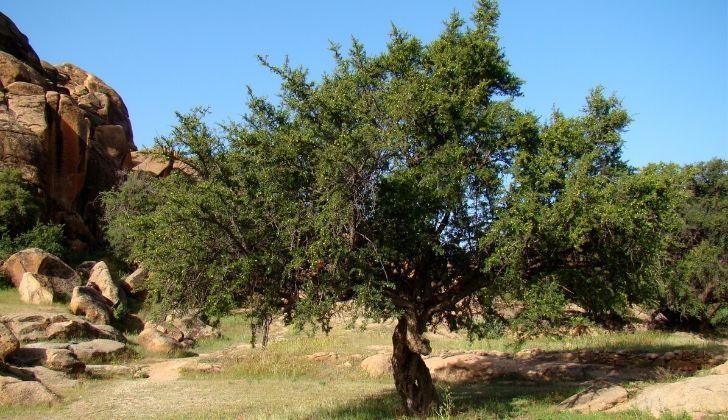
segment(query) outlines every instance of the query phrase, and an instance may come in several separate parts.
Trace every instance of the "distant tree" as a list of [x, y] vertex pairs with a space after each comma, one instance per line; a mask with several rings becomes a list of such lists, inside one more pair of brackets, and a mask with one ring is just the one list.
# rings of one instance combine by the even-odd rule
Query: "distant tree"
[[130, 184], [103, 197], [107, 209], [131, 208], [128, 217], [116, 209], [110, 212], [111, 241], [153, 272], [152, 288], [164, 308], [203, 308], [208, 314], [221, 314], [236, 306], [249, 306], [261, 324], [281, 310], [289, 321], [320, 324], [325, 331], [339, 301], [352, 301], [362, 316], [398, 319], [393, 336], [393, 367], [396, 387], [408, 414], [427, 414], [439, 399], [422, 356], [432, 352], [425, 333], [428, 326], [445, 320], [452, 328], [479, 329], [494, 297], [507, 291], [541, 290], [577, 301], [597, 314], [619, 313], [624, 304], [649, 294], [654, 251], [662, 249], [658, 233], [669, 221], [663, 212], [666, 177], [657, 168], [634, 177], [621, 159], [621, 133], [630, 119], [615, 98], [606, 98], [599, 89], [590, 96], [584, 116], [570, 119], [557, 114], [550, 125], [543, 127], [534, 116], [516, 111], [509, 100], [520, 93], [521, 81], [510, 72], [496, 35], [497, 7], [493, 1], [479, 1], [470, 24], [453, 14], [440, 36], [427, 45], [393, 27], [387, 50], [372, 57], [356, 39], [346, 55], [336, 44], [331, 47], [337, 66], [319, 82], [309, 81], [306, 70], [262, 62], [282, 79], [278, 105], [250, 93], [249, 112], [242, 123], [230, 123], [215, 131], [205, 124], [202, 109], [181, 116], [171, 135], [157, 140], [158, 149], [194, 168], [196, 175], [179, 173], [155, 182], [148, 200], [135, 202], [133, 190], [148, 191], [144, 184]]
[[680, 326], [705, 330], [720, 327], [728, 327], [728, 162], [720, 159], [685, 166], [680, 177], [682, 185], [688, 195], [680, 210], [681, 217], [684, 223], [682, 229], [676, 233], [671, 251], [671, 258], [663, 273], [663, 293], [660, 307], [658, 312], [665, 316], [670, 324]]
[[19, 170], [11, 168], [0, 169], [0, 228], [4, 233], [12, 236], [16, 236], [22, 232], [29, 230], [41, 218], [42, 212], [42, 208], [40, 200], [32, 193], [28, 184], [23, 179]]
[[42, 202], [31, 190], [30, 186], [23, 179], [20, 171], [12, 168], [2, 168], [0, 172], [0, 260], [21, 249], [32, 247], [40, 248], [57, 255], [62, 255], [64, 251], [63, 242], [63, 227], [60, 225], [44, 223]]

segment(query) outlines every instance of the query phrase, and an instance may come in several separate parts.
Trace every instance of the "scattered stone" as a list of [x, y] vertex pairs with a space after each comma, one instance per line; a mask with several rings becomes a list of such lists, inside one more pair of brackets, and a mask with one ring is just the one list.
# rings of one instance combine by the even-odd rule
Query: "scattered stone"
[[182, 342], [185, 338], [185, 334], [179, 329], [171, 325], [165, 324], [159, 324], [154, 327], [159, 333], [172, 337], [175, 341]]
[[607, 410], [628, 400], [628, 393], [625, 388], [607, 383], [603, 383], [590, 387], [583, 391], [576, 394], [559, 404], [559, 408], [563, 410], [575, 411], [587, 414]]
[[192, 373], [205, 374], [218, 373], [221, 369], [221, 365], [219, 364], [200, 362], [191, 362], [185, 364], [181, 367], [181, 371], [186, 372]]
[[73, 314], [80, 315], [84, 315], [87, 320], [94, 324], [109, 324], [112, 319], [112, 314], [111, 309], [105, 298], [93, 287], [84, 286], [74, 288], [70, 304], [70, 309]]
[[40, 382], [31, 380], [25, 381], [0, 373], [0, 405], [10, 405], [21, 406], [43, 404], [49, 404], [58, 400], [57, 395], [52, 392]]
[[55, 343], [36, 343], [38, 344], [21, 347], [8, 358], [8, 361], [17, 366], [32, 366], [41, 365], [52, 370], [64, 372], [70, 374], [75, 374], [83, 372], [85, 365], [76, 356], [73, 352], [68, 349], [69, 344]]
[[183, 345], [173, 338], [158, 331], [153, 324], [150, 324], [138, 335], [137, 340], [138, 344], [142, 346], [146, 350], [151, 352], [168, 354], [182, 349]]
[[4, 322], [7, 327], [11, 330], [20, 343], [24, 343], [54, 340], [61, 340], [105, 338], [122, 342], [126, 341], [122, 334], [110, 326], [100, 325], [94, 325], [79, 317], [67, 314], [37, 313], [39, 314], [25, 314], [0, 316], [0, 322]]
[[94, 340], [69, 345], [69, 349], [82, 361], [86, 363], [103, 363], [129, 355], [131, 351], [125, 344], [117, 341], [105, 339], [96, 339]]
[[694, 418], [702, 418], [709, 415], [728, 411], [728, 375], [712, 375], [701, 377], [695, 377], [672, 383], [652, 385], [644, 389], [634, 398], [609, 410], [609, 412], [619, 412], [634, 409], [646, 411], [657, 417], [667, 412], [677, 415], [684, 413]]
[[125, 313], [116, 325], [119, 325], [120, 329], [121, 329], [127, 333], [137, 334], [143, 331], [145, 324], [144, 320], [136, 314]]
[[100, 332], [99, 336], [94, 338], [104, 338], [120, 342], [125, 343], [127, 342], [126, 337], [117, 329], [110, 325], [93, 325], [94, 328]]
[[366, 356], [362, 354], [352, 354], [347, 357], [348, 360], [358, 362], [362, 361], [367, 358], [366, 357]]
[[52, 370], [64, 372], [68, 374], [76, 374], [84, 371], [85, 365], [72, 351], [63, 349], [47, 349], [45, 360], [42, 361], [42, 365], [47, 368]]
[[305, 356], [305, 359], [316, 362], [335, 362], [339, 359], [339, 355], [334, 352], [319, 352], [311, 354]]
[[166, 325], [170, 325], [182, 332], [185, 338], [195, 340], [215, 338], [219, 338], [221, 334], [218, 329], [206, 324], [196, 315], [187, 315], [183, 316], [170, 316], [165, 323]]
[[140, 266], [139, 268], [129, 275], [122, 280], [122, 285], [126, 291], [132, 294], [138, 294], [144, 291], [144, 285], [148, 276], [148, 271]]
[[23, 275], [18, 287], [20, 298], [24, 303], [39, 305], [48, 305], [54, 302], [53, 286], [49, 278], [43, 275], [26, 272]]
[[378, 353], [363, 360], [359, 366], [366, 371], [370, 377], [378, 377], [392, 373], [391, 354], [382, 353]]
[[99, 290], [102, 296], [106, 298], [110, 302], [112, 306], [126, 302], [126, 298], [123, 291], [119, 287], [113, 279], [106, 263], [101, 261], [94, 265], [89, 274], [88, 286], [93, 286]]
[[18, 340], [11, 330], [2, 322], [0, 322], [0, 362], [4, 362], [7, 356], [13, 353], [18, 349], [20, 345]]
[[19, 288], [22, 280], [25, 273], [40, 274], [46, 277], [50, 283], [52, 291], [58, 294], [66, 297], [70, 297], [74, 287], [80, 286], [81, 282], [80, 278], [74, 270], [57, 257], [45, 251], [35, 248], [30, 248], [18, 252], [7, 258], [1, 269], [10, 280], [16, 288]]

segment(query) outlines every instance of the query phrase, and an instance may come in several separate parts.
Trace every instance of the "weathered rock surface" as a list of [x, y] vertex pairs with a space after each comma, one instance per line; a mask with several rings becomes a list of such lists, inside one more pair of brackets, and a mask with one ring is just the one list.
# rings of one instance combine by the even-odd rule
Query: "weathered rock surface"
[[2, 266], [2, 270], [6, 277], [9, 278], [15, 287], [19, 288], [25, 273], [38, 274], [45, 276], [50, 284], [53, 292], [56, 294], [70, 298], [74, 287], [81, 285], [81, 279], [74, 270], [57, 257], [47, 252], [37, 248], [28, 248], [12, 255], [6, 259]]
[[90, 322], [94, 324], [109, 324], [113, 318], [109, 303], [95, 288], [87, 286], [74, 287], [70, 303], [70, 309], [72, 314], [79, 315], [83, 315]]
[[195, 340], [214, 338], [220, 337], [221, 333], [218, 329], [206, 324], [196, 315], [186, 315], [184, 316], [168, 316], [166, 321], [162, 325], [166, 328], [174, 330], [175, 329], [182, 333], [183, 337], [177, 339], [180, 340], [183, 338]]
[[24, 405], [49, 404], [58, 400], [57, 395], [52, 392], [40, 382], [31, 380], [24, 381], [17, 378], [0, 373], [0, 405]]
[[99, 290], [102, 296], [108, 300], [112, 305], [116, 305], [121, 302], [126, 303], [126, 298], [123, 291], [119, 287], [113, 279], [106, 263], [101, 261], [94, 265], [90, 272], [87, 286], [93, 286]]
[[54, 299], [53, 286], [49, 278], [41, 274], [36, 274], [25, 272], [18, 288], [18, 290], [21, 300], [26, 303], [38, 305], [47, 305], [53, 303]]
[[114, 378], [142, 378], [147, 377], [147, 375], [143, 368], [123, 365], [86, 365], [86, 373], [94, 377], [107, 379]]
[[121, 358], [131, 354], [131, 350], [123, 343], [114, 340], [102, 339], [96, 339], [89, 341], [70, 344], [69, 349], [82, 361], [86, 363], [104, 363], [112, 360]]
[[168, 336], [178, 342], [182, 342], [186, 338], [184, 333], [179, 329], [172, 325], [164, 323], [162, 324], [157, 324], [154, 328], [160, 333]]
[[381, 353], [368, 357], [362, 361], [360, 366], [367, 372], [370, 377], [378, 377], [392, 373], [391, 354], [384, 353]]
[[77, 358], [74, 353], [70, 351], [67, 344], [42, 342], [29, 344], [20, 348], [9, 357], [8, 361], [17, 366], [34, 366], [41, 365], [52, 370], [64, 372], [70, 374], [76, 374], [82, 372], [86, 366]]
[[18, 315], [8, 315], [0, 316], [0, 321], [8, 327], [21, 343], [55, 340], [59, 340], [104, 338], [124, 342], [126, 341], [123, 335], [112, 327], [104, 325], [94, 325], [83, 319], [76, 316], [65, 314], [22, 314]]
[[86, 283], [90, 276], [91, 271], [98, 261], [84, 261], [75, 268], [76, 273], [81, 277], [82, 283]]
[[152, 153], [145, 153], [145, 151], [137, 152], [131, 152], [132, 166], [134, 171], [146, 173], [157, 178], [162, 178], [168, 176], [174, 171], [181, 171], [188, 174], [194, 174], [195, 170], [188, 165], [178, 160], [170, 160], [162, 158]]
[[45, 359], [40, 362], [45, 367], [52, 370], [73, 374], [83, 372], [85, 368], [85, 364], [77, 358], [75, 354], [72, 351], [64, 349], [49, 349], [45, 351]]
[[131, 151], [135, 150], [132, 131], [126, 107], [119, 95], [99, 78], [71, 64], [53, 66], [40, 61], [25, 37], [8, 17], [0, 15], [0, 166], [18, 166], [26, 179], [40, 189], [48, 200], [47, 209], [53, 220], [64, 223], [72, 239], [92, 241], [101, 234], [98, 223], [99, 208], [95, 200], [99, 193], [112, 187], [119, 180], [119, 170], [131, 169]]
[[147, 351], [166, 354], [181, 350], [185, 347], [182, 343], [176, 340], [172, 337], [158, 330], [156, 324], [147, 324], [144, 330], [137, 336], [137, 343], [143, 347]]
[[79, 381], [65, 373], [60, 371], [50, 369], [43, 366], [34, 366], [25, 368], [23, 370], [33, 375], [34, 379], [40, 382], [52, 392], [58, 394], [64, 391], [75, 387], [79, 385]]
[[628, 393], [626, 389], [618, 385], [610, 386], [607, 384], [599, 384], [598, 386], [590, 387], [583, 391], [578, 393], [562, 402], [558, 407], [563, 410], [575, 411], [587, 414], [601, 411], [605, 411], [628, 400]]
[[8, 53], [25, 63], [30, 67], [38, 71], [42, 71], [43, 67], [39, 58], [32, 49], [29, 44], [27, 37], [19, 31], [9, 18], [4, 15], [0, 14], [0, 50]]
[[123, 279], [122, 284], [126, 291], [132, 294], [138, 294], [142, 292], [148, 275], [148, 271], [142, 267], [139, 267], [132, 273]]
[[332, 352], [317, 352], [305, 356], [305, 359], [309, 361], [327, 363], [334, 363], [338, 361], [339, 357], [338, 353]]
[[611, 412], [616, 412], [635, 409], [651, 412], [656, 418], [668, 411], [677, 415], [683, 413], [687, 414], [694, 418], [701, 418], [714, 413], [723, 413], [728, 412], [728, 375], [711, 375], [702, 377], [694, 377], [673, 383], [652, 385], [644, 389], [634, 398], [609, 410]]
[[4, 361], [6, 357], [14, 352], [18, 349], [20, 345], [18, 340], [11, 330], [2, 322], [0, 320], [0, 362]]
[[722, 364], [711, 369], [710, 373], [714, 375], [728, 375], [728, 362], [726, 362]]
[[573, 382], [606, 378], [614, 380], [644, 380], [654, 377], [659, 370], [683, 373], [692, 373], [706, 366], [713, 366], [721, 362], [722, 357], [703, 351], [683, 351], [669, 352], [662, 354], [636, 353], [624, 351], [612, 352], [604, 351], [545, 352], [535, 350], [522, 352], [514, 355], [491, 351], [462, 352], [424, 358], [434, 380], [455, 383], [492, 380], [503, 377], [517, 377], [525, 380], [538, 382], [567, 381]]

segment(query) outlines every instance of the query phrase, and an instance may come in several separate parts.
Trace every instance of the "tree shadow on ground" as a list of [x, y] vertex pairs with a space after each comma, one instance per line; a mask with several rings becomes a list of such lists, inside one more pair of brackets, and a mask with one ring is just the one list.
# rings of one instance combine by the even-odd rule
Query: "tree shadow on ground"
[[[515, 381], [492, 381], [457, 385], [439, 386], [439, 394], [450, 408], [448, 413], [433, 413], [434, 418], [460, 415], [466, 418], [512, 418], [521, 415], [535, 407], [542, 409], [547, 406], [557, 404], [582, 389], [581, 385], [556, 383], [550, 384], [539, 384]], [[353, 401], [331, 409], [320, 410], [308, 417], [319, 419], [381, 419], [406, 418], [398, 396], [394, 390]]]

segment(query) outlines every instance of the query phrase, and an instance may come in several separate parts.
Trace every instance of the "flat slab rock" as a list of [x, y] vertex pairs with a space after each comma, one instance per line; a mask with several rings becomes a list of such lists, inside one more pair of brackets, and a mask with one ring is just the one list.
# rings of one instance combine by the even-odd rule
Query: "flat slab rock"
[[574, 411], [588, 414], [607, 410], [628, 400], [628, 393], [626, 389], [618, 385], [602, 384], [599, 386], [591, 387], [567, 399], [560, 404], [559, 408], [566, 411]]
[[35, 366], [22, 369], [33, 375], [37, 381], [41, 382], [43, 385], [51, 391], [58, 394], [78, 386], [80, 381], [62, 372], [56, 371], [43, 366]]
[[148, 377], [148, 374], [143, 367], [139, 367], [120, 365], [86, 365], [86, 373], [94, 377], [107, 379], [114, 378], [144, 378]]
[[77, 316], [59, 313], [37, 313], [35, 314], [21, 314], [0, 316], [0, 320], [15, 336], [22, 343], [57, 340], [68, 340], [82, 338], [87, 338], [91, 339], [98, 338], [108, 339], [123, 342], [127, 341], [117, 329], [107, 325], [95, 325]]
[[652, 385], [644, 389], [634, 398], [607, 411], [610, 412], [619, 412], [634, 409], [646, 411], [657, 417], [668, 411], [676, 415], [683, 413], [695, 418], [701, 418], [711, 414], [728, 412], [728, 375], [712, 375], [701, 377], [694, 377], [673, 383]]
[[8, 362], [18, 366], [32, 366], [41, 365], [49, 369], [70, 374], [76, 374], [84, 371], [85, 365], [72, 351], [68, 349], [69, 345], [61, 343], [33, 343], [36, 345], [24, 346], [20, 348], [8, 357]]
[[70, 344], [69, 348], [79, 359], [85, 363], [93, 363], [106, 362], [129, 354], [132, 351], [125, 344], [114, 340], [104, 339], [97, 339], [89, 341]]
[[22, 380], [15, 377], [0, 373], [0, 405], [11, 405], [18, 406], [42, 404], [49, 404], [59, 400], [58, 396], [40, 382], [32, 380]]

